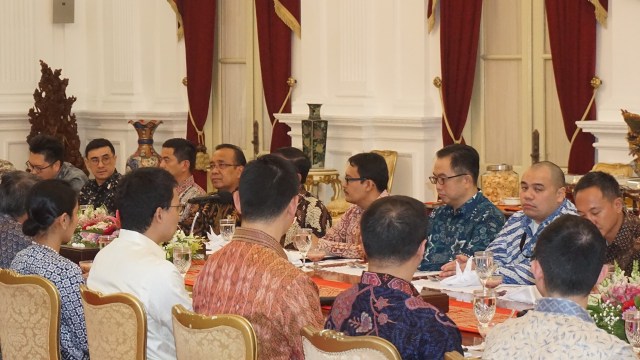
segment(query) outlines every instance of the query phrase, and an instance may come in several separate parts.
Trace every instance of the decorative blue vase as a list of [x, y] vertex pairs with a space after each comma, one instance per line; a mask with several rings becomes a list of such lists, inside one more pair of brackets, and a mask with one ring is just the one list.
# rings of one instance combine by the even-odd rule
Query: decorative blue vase
[[321, 104], [308, 104], [309, 108], [309, 118], [305, 120], [302, 120], [302, 133], [303, 151], [311, 161], [313, 170], [314, 169], [324, 168], [325, 162], [327, 135], [328, 122], [321, 119], [320, 112]]

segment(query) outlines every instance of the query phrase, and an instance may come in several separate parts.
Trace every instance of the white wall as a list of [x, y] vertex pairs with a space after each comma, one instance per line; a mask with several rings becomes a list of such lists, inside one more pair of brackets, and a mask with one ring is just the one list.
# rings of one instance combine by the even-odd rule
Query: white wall
[[440, 102], [436, 88], [432, 84], [433, 77], [439, 75], [439, 33], [427, 34], [425, 0], [390, 1], [386, 0], [330, 0], [324, 1], [302, 0], [302, 39], [294, 44], [294, 76], [299, 82], [292, 96], [292, 115], [276, 115], [280, 120], [292, 126], [293, 146], [301, 146], [299, 120], [308, 117], [307, 103], [322, 103], [322, 116], [329, 121], [326, 167], [336, 169], [343, 175], [347, 158], [356, 153], [378, 149], [390, 149], [400, 152], [394, 180], [393, 193], [411, 195], [419, 199], [430, 200], [435, 198], [434, 188], [425, 180], [431, 174], [435, 151], [441, 147], [440, 123]]
[[104, 137], [114, 141], [119, 158], [118, 169], [123, 172], [125, 159], [136, 150], [137, 138], [133, 127], [126, 122], [131, 119], [157, 119], [165, 121], [156, 132], [156, 149], [166, 139], [178, 136], [184, 137], [186, 130], [186, 89], [180, 82], [185, 75], [184, 42], [178, 43], [175, 33], [175, 15], [166, 1], [146, 0], [96, 0], [75, 2], [75, 22], [70, 24], [52, 24], [52, 2], [39, 0], [3, 0], [3, 9], [0, 13], [0, 81], [0, 158], [7, 159], [22, 169], [29, 153], [25, 141], [30, 128], [27, 112], [33, 105], [33, 94], [41, 75], [38, 60], [43, 59], [52, 69], [62, 69], [62, 78], [70, 78], [66, 94], [78, 98], [73, 107], [77, 120], [82, 150], [87, 141], [97, 137]]
[[640, 35], [637, 18], [640, 13], [640, 2], [633, 0], [618, 0], [609, 2], [609, 12], [607, 28], [598, 27], [598, 38], [597, 75], [604, 81], [597, 94], [597, 115], [598, 121], [579, 124], [586, 131], [591, 132], [596, 136], [597, 140], [595, 144], [597, 162], [622, 163], [628, 163], [634, 159], [629, 155], [628, 144], [626, 140], [627, 127], [621, 115], [620, 109], [625, 109], [631, 112], [640, 113], [640, 67], [637, 62], [640, 57], [640, 47], [637, 46]]

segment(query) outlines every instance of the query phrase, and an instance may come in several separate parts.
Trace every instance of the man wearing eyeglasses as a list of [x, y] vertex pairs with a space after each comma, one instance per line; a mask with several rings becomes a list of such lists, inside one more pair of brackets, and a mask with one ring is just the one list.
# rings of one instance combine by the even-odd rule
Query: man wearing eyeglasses
[[[560, 216], [564, 214], [576, 215], [576, 207], [565, 198], [565, 185], [564, 172], [555, 164], [548, 161], [543, 161], [532, 165], [522, 176], [520, 187], [520, 199], [523, 209], [510, 217], [497, 236], [485, 250], [493, 252], [494, 262], [498, 267], [497, 273], [503, 275], [505, 283], [529, 285], [535, 282], [531, 269], [530, 259], [538, 237], [544, 228]], [[455, 275], [455, 263], [451, 262], [443, 267], [442, 276]], [[459, 255], [455, 258], [463, 269], [468, 256]]]
[[116, 188], [121, 178], [121, 174], [116, 170], [116, 162], [117, 158], [113, 144], [109, 140], [102, 138], [92, 140], [88, 143], [85, 149], [85, 163], [87, 167], [93, 175], [94, 179], [89, 180], [81, 190], [78, 201], [80, 205], [92, 205], [97, 208], [104, 205], [111, 214], [115, 214], [116, 210], [114, 198]]
[[[242, 149], [235, 145], [223, 143], [216, 147], [211, 159], [208, 169], [211, 182], [214, 188], [218, 191], [235, 192], [239, 188], [240, 177], [247, 162]], [[213, 201], [202, 205], [194, 206], [193, 212], [202, 211], [196, 221], [194, 228], [194, 234], [200, 236], [205, 236], [211, 226], [215, 233], [219, 234], [219, 223], [221, 219], [232, 217], [236, 218], [236, 225], [240, 226], [240, 217], [232, 203], [219, 203]]]
[[389, 175], [386, 162], [381, 155], [374, 153], [360, 153], [349, 158], [343, 182], [343, 189], [346, 201], [353, 204], [333, 227], [329, 229], [324, 237], [318, 240], [320, 247], [330, 254], [347, 258], [364, 258], [364, 251], [362, 246], [360, 220], [365, 210], [377, 199], [388, 196], [387, 189]]
[[196, 155], [196, 149], [194, 145], [186, 139], [180, 138], [175, 138], [165, 141], [162, 146], [161, 157], [159, 167], [164, 169], [173, 175], [178, 183], [178, 190], [180, 204], [185, 208], [181, 211], [179, 224], [182, 230], [189, 233], [196, 206], [188, 203], [189, 199], [205, 195], [206, 191], [196, 184], [192, 173], [195, 169]]
[[479, 172], [479, 155], [473, 147], [461, 144], [453, 144], [440, 149], [436, 154], [437, 158], [434, 165], [433, 175], [429, 179], [435, 185], [439, 198], [446, 204], [438, 208], [431, 213], [427, 228], [428, 244], [420, 269], [432, 271], [437, 270], [460, 254], [471, 256], [477, 251], [483, 251], [495, 237], [504, 224], [504, 216], [499, 209], [478, 190], [477, 183]]
[[64, 153], [64, 146], [62, 142], [53, 136], [41, 134], [35, 136], [28, 141], [29, 147], [29, 157], [26, 163], [27, 170], [42, 179], [61, 179], [70, 183], [73, 189], [79, 192], [88, 180], [83, 171], [75, 167], [71, 164], [63, 161]]

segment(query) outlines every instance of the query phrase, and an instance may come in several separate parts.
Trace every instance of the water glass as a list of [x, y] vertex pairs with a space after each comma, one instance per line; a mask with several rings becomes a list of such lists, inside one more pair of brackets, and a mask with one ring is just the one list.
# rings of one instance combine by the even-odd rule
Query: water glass
[[474, 253], [474, 258], [473, 256], [477, 276], [478, 276], [483, 287], [485, 290], [485, 285], [487, 280], [492, 274], [495, 269], [493, 261], [493, 253], [490, 251], [480, 251]]
[[231, 241], [233, 235], [235, 230], [235, 223], [236, 223], [235, 219], [231, 218], [226, 218], [228, 219], [221, 219], [220, 222], [220, 235], [223, 237], [224, 241], [228, 242]]
[[173, 262], [174, 264], [182, 275], [186, 274], [191, 265], [191, 248], [187, 245], [176, 245], [173, 249]]
[[305, 262], [307, 254], [311, 247], [312, 243], [312, 230], [308, 228], [299, 229], [294, 238], [294, 244], [300, 253], [302, 258], [303, 264], [303, 268], [306, 268], [306, 262]]
[[312, 270], [317, 271], [321, 269], [321, 268], [318, 263], [320, 261], [326, 256], [326, 252], [317, 245], [315, 245], [308, 251], [307, 256], [313, 263]]
[[629, 344], [633, 346], [634, 352], [637, 354], [640, 350], [640, 312], [637, 310], [629, 310], [623, 314], [623, 318], [625, 322], [625, 333]]
[[488, 327], [495, 314], [496, 308], [496, 296], [494, 291], [485, 289], [486, 290], [478, 290], [473, 292], [473, 306], [474, 314], [480, 326]]

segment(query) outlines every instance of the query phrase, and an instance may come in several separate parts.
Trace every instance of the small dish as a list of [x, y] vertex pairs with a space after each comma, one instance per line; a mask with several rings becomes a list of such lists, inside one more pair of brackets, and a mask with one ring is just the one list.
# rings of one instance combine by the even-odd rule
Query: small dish
[[503, 198], [502, 201], [503, 205], [514, 206], [519, 205], [521, 204], [520, 199], [519, 197], [505, 197], [507, 198]]

